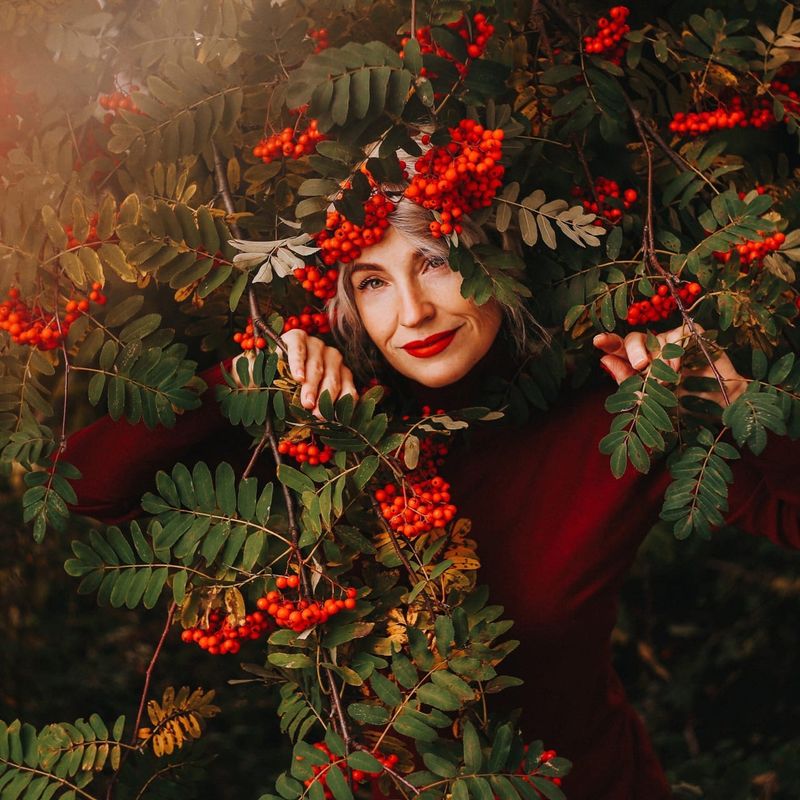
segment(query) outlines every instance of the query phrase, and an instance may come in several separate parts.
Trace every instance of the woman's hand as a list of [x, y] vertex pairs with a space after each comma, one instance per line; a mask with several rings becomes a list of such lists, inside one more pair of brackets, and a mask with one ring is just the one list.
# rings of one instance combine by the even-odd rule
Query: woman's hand
[[[327, 389], [333, 402], [345, 395], [349, 394], [358, 399], [351, 370], [345, 366], [341, 353], [335, 348], [327, 346], [321, 339], [311, 336], [298, 328], [284, 333], [281, 337], [287, 349], [286, 358], [292, 377], [301, 384], [300, 404], [319, 417], [318, 398]], [[255, 357], [244, 353], [234, 358], [231, 368], [236, 384], [241, 385], [236, 368], [239, 358], [250, 358], [250, 374], [252, 382], [252, 359]]]
[[[647, 368], [653, 359], [646, 346], [647, 333], [641, 332], [631, 332], [624, 339], [617, 334], [603, 333], [594, 336], [593, 344], [605, 354], [600, 360], [601, 364], [619, 385], [625, 380]], [[722, 352], [714, 362], [717, 371], [724, 381], [729, 401], [733, 402], [747, 387], [747, 380], [738, 373], [727, 354]], [[669, 343], [675, 343], [685, 347], [691, 340], [691, 334], [685, 325], [656, 335], [661, 347]], [[682, 358], [667, 359], [666, 363], [685, 378], [690, 377], [717, 378], [708, 363], [699, 369], [682, 369]], [[725, 406], [724, 398], [721, 391], [710, 393], [697, 393], [696, 396], [712, 400], [720, 405]], [[703, 328], [695, 323], [694, 327], [700, 333], [704, 333]], [[687, 393], [679, 388], [678, 395]]]
[[300, 400], [303, 407], [319, 415], [318, 401], [321, 394], [327, 390], [333, 402], [342, 396], [350, 394], [357, 399], [358, 395], [355, 386], [352, 372], [344, 363], [341, 353], [335, 348], [326, 345], [321, 339], [311, 336], [298, 328], [284, 333], [281, 337], [287, 348], [287, 359], [290, 372], [293, 378], [301, 384]]

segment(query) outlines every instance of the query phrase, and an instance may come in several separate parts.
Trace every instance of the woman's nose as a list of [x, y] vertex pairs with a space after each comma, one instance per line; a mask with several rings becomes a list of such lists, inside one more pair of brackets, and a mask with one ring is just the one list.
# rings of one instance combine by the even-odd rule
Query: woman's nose
[[410, 329], [418, 326], [435, 315], [435, 305], [433, 301], [419, 284], [413, 283], [401, 288], [399, 300], [398, 323]]

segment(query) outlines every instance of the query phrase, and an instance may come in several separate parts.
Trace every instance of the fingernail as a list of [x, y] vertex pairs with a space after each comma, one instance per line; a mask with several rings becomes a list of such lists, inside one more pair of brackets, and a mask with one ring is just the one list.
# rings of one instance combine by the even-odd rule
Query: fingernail
[[638, 361], [632, 365], [634, 369], [639, 370], [640, 370], [646, 367], [648, 363], [647, 359], [646, 358]]

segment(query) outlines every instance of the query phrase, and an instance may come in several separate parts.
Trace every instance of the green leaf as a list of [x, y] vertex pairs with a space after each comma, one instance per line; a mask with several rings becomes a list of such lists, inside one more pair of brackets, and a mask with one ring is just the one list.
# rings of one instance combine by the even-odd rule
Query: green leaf
[[436, 775], [443, 778], [453, 778], [457, 775], [456, 767], [452, 762], [432, 752], [423, 753], [422, 759], [425, 765], [428, 769]]
[[441, 615], [436, 618], [435, 625], [436, 643], [437, 650], [443, 658], [447, 658], [455, 635], [453, 624], [449, 616]]
[[301, 494], [306, 491], [315, 492], [315, 484], [309, 477], [292, 467], [282, 463], [278, 468], [277, 473], [278, 479], [285, 485]]
[[629, 460], [636, 470], [645, 474], [649, 471], [650, 465], [650, 459], [640, 439], [636, 433], [630, 432], [627, 444], [627, 452]]
[[143, 597], [143, 603], [146, 608], [150, 609], [155, 606], [160, 596], [168, 576], [168, 567], [162, 567], [154, 570], [150, 578]]
[[606, 240], [606, 251], [609, 258], [613, 261], [617, 259], [621, 249], [623, 238], [621, 225], [618, 225], [613, 227]]
[[388, 706], [393, 707], [399, 705], [402, 701], [402, 693], [396, 684], [389, 680], [379, 672], [375, 671], [370, 679], [370, 684], [373, 690], [379, 699]]
[[611, 455], [610, 465], [612, 473], [615, 478], [619, 478], [623, 476], [627, 467], [627, 449], [626, 442], [622, 441], [614, 450]]
[[355, 472], [353, 478], [357, 491], [361, 492], [377, 470], [380, 463], [378, 456], [374, 455], [368, 455], [361, 463]]
[[307, 655], [300, 653], [282, 653], [278, 652], [268, 654], [268, 661], [275, 666], [281, 667], [287, 669], [305, 669], [313, 667], [314, 661]]
[[429, 684], [424, 684], [417, 690], [417, 696], [421, 702], [443, 711], [453, 711], [457, 710], [461, 707], [461, 703], [458, 698], [444, 688]]
[[563, 116], [570, 113], [575, 110], [588, 98], [589, 94], [587, 86], [583, 84], [564, 95], [552, 105], [551, 113], [554, 117]]
[[463, 724], [462, 740], [463, 742], [463, 757], [466, 771], [473, 774], [481, 772], [483, 768], [483, 756], [479, 736], [474, 726], [469, 720], [465, 720]]
[[790, 352], [778, 359], [770, 368], [767, 380], [771, 385], [778, 385], [784, 382], [788, 377], [794, 367], [795, 359], [795, 354]]
[[503, 770], [509, 755], [514, 736], [513, 730], [509, 722], [498, 727], [493, 740], [488, 764], [487, 768], [489, 772], [499, 772]]
[[353, 793], [342, 772], [337, 765], [331, 765], [325, 774], [327, 786], [333, 794], [334, 800], [353, 800]]
[[410, 660], [403, 653], [395, 653], [392, 657], [392, 673], [400, 685], [406, 689], [410, 689], [414, 687], [418, 680], [418, 671]]
[[423, 64], [420, 45], [416, 38], [409, 38], [403, 50], [403, 61], [404, 67], [416, 75], [420, 73]]
[[384, 706], [375, 704], [363, 703], [351, 703], [348, 707], [348, 713], [353, 719], [362, 724], [377, 725], [384, 725], [389, 721], [390, 717], [388, 710]]
[[436, 741], [439, 737], [435, 729], [408, 714], [404, 711], [398, 716], [393, 725], [396, 732], [403, 736], [407, 736], [416, 740], [427, 742], [431, 742]]

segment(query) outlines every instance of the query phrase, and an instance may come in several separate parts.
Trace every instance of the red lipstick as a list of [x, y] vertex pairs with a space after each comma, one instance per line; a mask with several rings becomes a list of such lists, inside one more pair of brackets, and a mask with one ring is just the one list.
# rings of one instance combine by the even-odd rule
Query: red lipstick
[[427, 358], [432, 357], [440, 353], [450, 345], [458, 329], [458, 328], [431, 335], [423, 340], [416, 340], [403, 345], [403, 348], [411, 355], [417, 358]]

